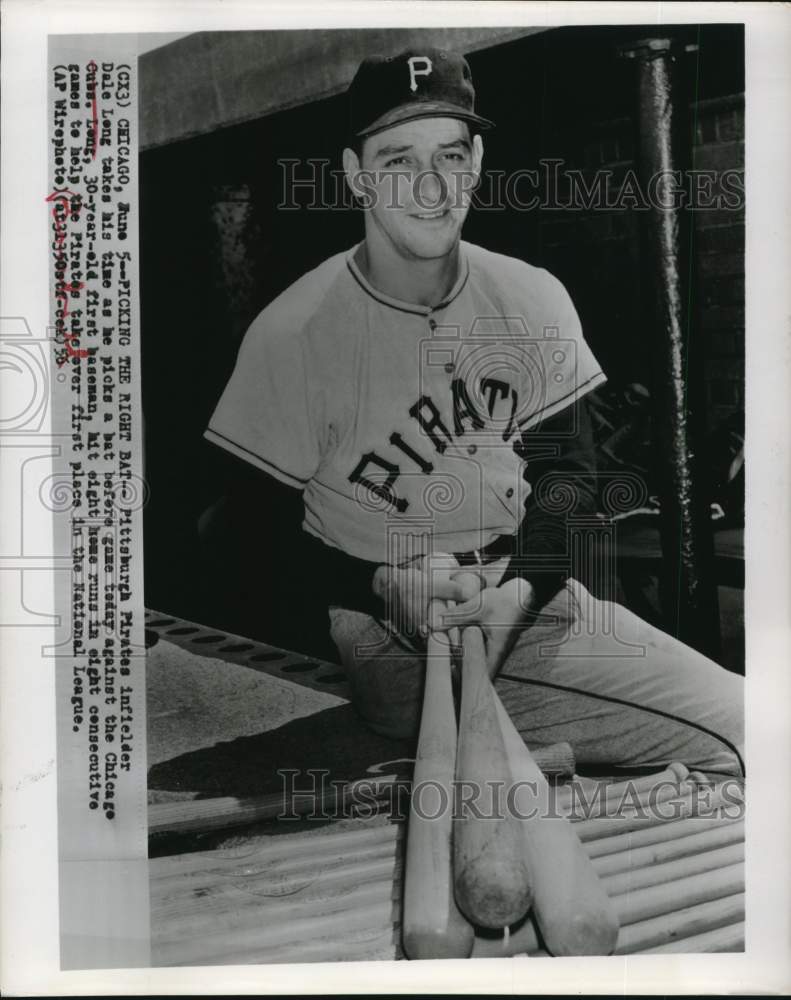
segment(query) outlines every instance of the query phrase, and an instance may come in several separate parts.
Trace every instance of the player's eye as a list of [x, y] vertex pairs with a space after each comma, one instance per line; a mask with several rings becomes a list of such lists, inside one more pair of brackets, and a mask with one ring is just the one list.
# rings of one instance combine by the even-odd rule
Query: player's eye
[[384, 165], [387, 168], [407, 165], [408, 161], [408, 158], [404, 156], [398, 156], [387, 160]]
[[447, 152], [443, 154], [444, 159], [449, 160], [455, 162], [462, 162], [465, 158], [464, 154], [460, 152]]

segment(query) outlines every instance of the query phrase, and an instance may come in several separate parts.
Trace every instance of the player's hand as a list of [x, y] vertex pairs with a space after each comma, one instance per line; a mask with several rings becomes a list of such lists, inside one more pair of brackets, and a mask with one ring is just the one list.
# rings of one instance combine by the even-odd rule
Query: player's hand
[[476, 624], [482, 628], [486, 640], [487, 666], [490, 676], [494, 677], [511, 651], [533, 607], [534, 593], [532, 584], [520, 578], [515, 578], [500, 586], [481, 590], [477, 595], [453, 608], [449, 608], [436, 617], [434, 624], [436, 628], [445, 630], [450, 628]]
[[429, 630], [429, 606], [432, 600], [464, 603], [474, 596], [475, 590], [467, 574], [459, 580], [452, 579], [453, 571], [459, 572], [458, 564], [452, 556], [438, 553], [420, 559], [405, 567], [380, 566], [374, 576], [374, 591], [383, 601], [385, 615], [401, 635], [426, 637]]

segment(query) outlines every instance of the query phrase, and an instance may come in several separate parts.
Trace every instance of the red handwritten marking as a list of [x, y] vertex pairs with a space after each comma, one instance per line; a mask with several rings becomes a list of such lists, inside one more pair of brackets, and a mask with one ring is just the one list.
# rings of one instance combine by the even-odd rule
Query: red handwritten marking
[[[51, 213], [54, 223], [56, 248], [60, 248], [66, 237], [66, 226], [61, 224], [58, 214], [58, 203], [66, 203], [74, 214], [79, 214], [82, 206], [79, 201], [75, 208], [71, 208], [70, 198], [78, 198], [76, 194], [67, 189], [60, 192], [55, 191], [46, 197], [45, 202], [53, 205]], [[67, 353], [57, 361], [58, 368], [63, 366], [69, 358], [74, 357], [80, 358], [89, 357], [90, 349], [74, 348], [71, 342], [77, 339], [77, 335], [64, 332], [64, 342]], [[85, 287], [83, 282], [64, 283], [61, 290], [57, 291], [55, 297], [64, 301], [61, 323], [69, 316], [68, 299], [69, 294], [77, 292]]]
[[[58, 246], [66, 239], [66, 227], [61, 225], [58, 217], [57, 206], [56, 202], [64, 202], [70, 206], [70, 199], [79, 197], [68, 189], [61, 192], [53, 192], [44, 200], [48, 203], [53, 203], [51, 214], [54, 221], [55, 233], [55, 241]], [[79, 214], [82, 206], [80, 202], [73, 210], [75, 214]]]
[[76, 339], [76, 335], [72, 334], [64, 334], [64, 341], [66, 348], [66, 357], [61, 358], [58, 362], [59, 369], [71, 357], [83, 358], [88, 357], [90, 353], [89, 349], [77, 348], [73, 348], [71, 344], [72, 339]]
[[84, 282], [77, 282], [75, 283], [68, 283], [63, 285], [63, 289], [57, 292], [55, 297], [63, 299], [65, 303], [63, 311], [63, 318], [65, 319], [70, 313], [68, 306], [68, 293], [75, 293], [85, 287]]

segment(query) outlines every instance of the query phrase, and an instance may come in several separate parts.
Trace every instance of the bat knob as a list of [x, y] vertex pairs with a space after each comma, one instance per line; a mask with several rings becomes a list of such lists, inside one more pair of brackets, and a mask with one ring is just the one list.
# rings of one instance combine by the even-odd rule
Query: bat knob
[[680, 784], [691, 775], [688, 769], [682, 762], [673, 762], [668, 766], [667, 770], [673, 774], [674, 774]]

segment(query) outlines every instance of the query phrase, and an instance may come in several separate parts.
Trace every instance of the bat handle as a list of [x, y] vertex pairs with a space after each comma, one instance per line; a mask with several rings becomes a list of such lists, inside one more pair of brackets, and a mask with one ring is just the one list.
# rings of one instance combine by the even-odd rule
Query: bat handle
[[[452, 827], [452, 788], [455, 769], [457, 730], [451, 682], [450, 650], [445, 636], [434, 633], [428, 636], [423, 707], [416, 755], [406, 850], [402, 936], [405, 953], [412, 959], [464, 958], [469, 956], [473, 946], [474, 932], [457, 907], [454, 896], [451, 843]], [[417, 801], [425, 788], [434, 788], [446, 801], [438, 816], [427, 817]]]
[[[448, 634], [452, 646], [457, 649], [462, 649], [462, 635], [464, 631], [464, 627], [456, 626], [452, 626], [448, 630]], [[485, 582], [479, 574], [470, 572], [456, 574], [455, 579], [457, 583], [466, 578], [469, 578], [475, 581], [476, 587], [480, 588], [478, 592], [485, 587]], [[449, 600], [445, 602], [447, 609], [453, 609], [458, 603], [453, 600]]]

